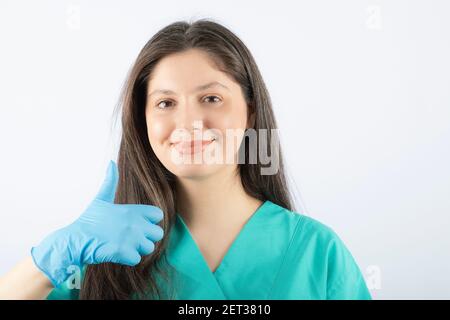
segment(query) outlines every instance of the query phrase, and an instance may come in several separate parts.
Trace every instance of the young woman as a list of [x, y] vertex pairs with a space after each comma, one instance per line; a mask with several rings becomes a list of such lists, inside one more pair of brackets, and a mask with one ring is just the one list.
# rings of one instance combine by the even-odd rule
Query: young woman
[[[117, 165], [111, 161], [103, 187], [83, 214], [70, 225], [54, 232], [30, 251], [32, 255], [0, 280], [0, 298], [88, 299], [371, 299], [359, 268], [345, 245], [331, 229], [318, 221], [294, 211], [284, 173], [281, 152], [276, 131], [277, 127], [268, 92], [252, 55], [238, 37], [225, 27], [213, 21], [199, 20], [193, 23], [176, 22], [157, 32], [142, 49], [130, 72], [121, 97], [122, 115], [122, 137]], [[260, 150], [262, 146], [266, 148], [264, 155], [275, 155], [274, 170], [264, 171], [267, 167]], [[246, 134], [256, 132], [256, 140]]]

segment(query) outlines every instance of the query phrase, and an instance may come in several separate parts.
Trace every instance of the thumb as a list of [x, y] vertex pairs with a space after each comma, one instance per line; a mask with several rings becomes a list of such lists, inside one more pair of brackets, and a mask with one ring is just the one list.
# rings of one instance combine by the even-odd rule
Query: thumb
[[115, 194], [117, 186], [118, 180], [118, 171], [116, 163], [114, 161], [110, 160], [107, 170], [107, 173], [99, 192], [98, 193], [96, 197], [96, 199], [98, 199], [112, 203], [114, 203]]

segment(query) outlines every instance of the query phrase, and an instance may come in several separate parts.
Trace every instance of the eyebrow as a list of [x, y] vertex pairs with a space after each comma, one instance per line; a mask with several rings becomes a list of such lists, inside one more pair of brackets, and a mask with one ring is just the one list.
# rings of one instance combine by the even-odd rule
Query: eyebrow
[[[204, 90], [208, 89], [212, 87], [220, 87], [230, 90], [228, 87], [217, 81], [215, 81], [202, 85], [199, 86], [194, 89], [195, 92]], [[158, 89], [153, 91], [147, 96], [150, 96], [156, 93], [168, 94], [175, 94], [175, 92], [171, 90], [167, 89]]]

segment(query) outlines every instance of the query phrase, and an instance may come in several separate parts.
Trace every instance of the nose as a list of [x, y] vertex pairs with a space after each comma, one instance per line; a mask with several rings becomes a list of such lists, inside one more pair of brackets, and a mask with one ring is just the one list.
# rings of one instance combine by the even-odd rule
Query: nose
[[183, 129], [188, 131], [192, 133], [196, 130], [202, 130], [205, 125], [206, 120], [206, 115], [204, 111], [201, 106], [195, 103], [188, 103], [186, 102], [179, 106], [175, 115], [175, 121], [177, 129]]

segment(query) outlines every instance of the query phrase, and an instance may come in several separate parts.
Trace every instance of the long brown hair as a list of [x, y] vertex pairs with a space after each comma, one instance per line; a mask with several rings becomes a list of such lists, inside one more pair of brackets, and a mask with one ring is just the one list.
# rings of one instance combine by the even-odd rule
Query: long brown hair
[[[177, 21], [161, 29], [148, 41], [140, 52], [128, 74], [118, 104], [122, 109], [122, 133], [118, 158], [119, 180], [114, 203], [147, 204], [158, 206], [163, 210], [165, 217], [160, 224], [166, 236], [170, 232], [177, 213], [175, 187], [176, 177], [164, 167], [153, 151], [148, 140], [145, 111], [148, 81], [155, 66], [165, 56], [194, 48], [204, 50], [216, 63], [219, 69], [228, 74], [240, 85], [250, 112], [254, 114], [254, 130], [267, 129], [269, 142], [277, 127], [268, 91], [252, 55], [242, 41], [232, 32], [221, 24], [208, 19], [201, 19], [193, 22]], [[133, 267], [110, 263], [87, 265], [80, 293], [80, 299], [123, 299], [138, 298], [169, 299], [173, 296], [166, 297], [158, 284], [157, 274], [170, 281], [167, 270], [171, 267], [167, 264], [165, 253], [168, 238], [164, 238], [155, 244], [155, 250], [149, 255], [144, 257], [138, 265]], [[279, 148], [279, 158], [278, 173], [270, 175], [260, 175], [261, 164], [248, 164], [248, 148], [245, 148], [245, 164], [238, 164], [240, 177], [245, 190], [249, 195], [263, 201], [268, 200], [293, 211], [291, 195], [285, 177], [281, 148]], [[268, 144], [268, 155], [272, 152]]]

